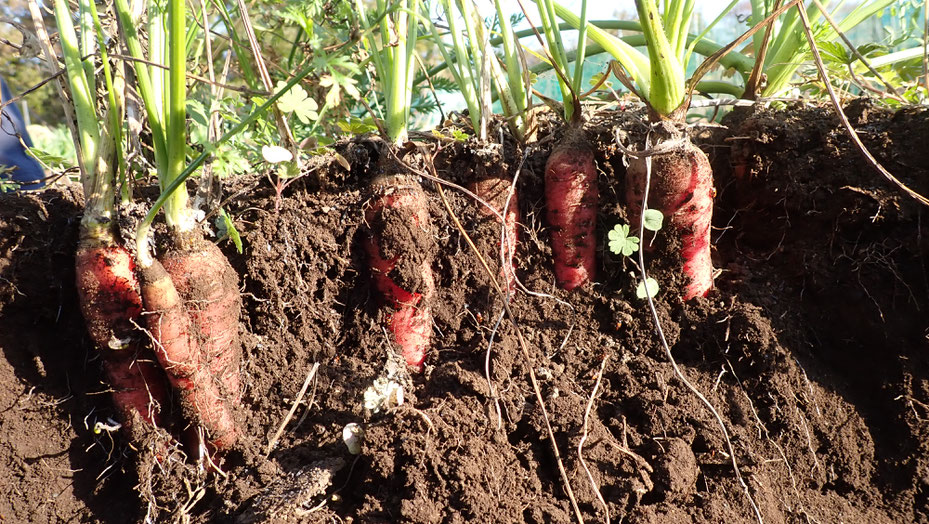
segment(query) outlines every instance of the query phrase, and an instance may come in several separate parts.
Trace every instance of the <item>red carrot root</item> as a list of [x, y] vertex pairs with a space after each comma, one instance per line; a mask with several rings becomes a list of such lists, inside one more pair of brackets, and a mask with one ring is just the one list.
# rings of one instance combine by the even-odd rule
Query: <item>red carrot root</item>
[[136, 327], [141, 322], [142, 305], [138, 282], [135, 275], [133, 258], [124, 248], [99, 241], [91, 241], [84, 239], [79, 246], [76, 255], [76, 278], [80, 305], [90, 337], [103, 357], [105, 370], [111, 387], [114, 403], [120, 412], [125, 427], [130, 433], [136, 416], [151, 425], [162, 425], [160, 407], [167, 397], [164, 374], [153, 360], [147, 358], [143, 350], [145, 346]]
[[213, 379], [210, 369], [202, 360], [201, 350], [192, 321], [172, 280], [160, 263], [156, 259], [150, 267], [141, 269], [141, 293], [147, 316], [147, 325], [155, 341], [155, 352], [171, 383], [180, 396], [183, 409], [188, 419], [200, 424], [206, 431], [210, 443], [218, 450], [227, 449], [235, 443], [237, 436], [237, 428], [231, 411], [217, 381]]
[[[517, 198], [515, 191], [507, 207], [507, 199], [509, 195], [511, 184], [507, 179], [496, 177], [489, 177], [477, 181], [470, 184], [469, 189], [493, 207], [504, 218], [505, 238], [500, 238], [500, 251], [497, 258], [502, 261], [500, 273], [501, 279], [501, 284], [506, 290], [511, 291], [515, 290], [516, 280], [514, 258], [516, 245], [518, 240], [518, 230], [519, 212]], [[484, 216], [496, 218], [499, 225], [499, 218], [490, 210], [482, 205], [478, 205]]]
[[[683, 295], [685, 300], [700, 296], [706, 296], [713, 286], [713, 270], [710, 251], [710, 228], [712, 217], [713, 198], [715, 194], [711, 167], [705, 153], [686, 139], [684, 144], [668, 153], [652, 157], [651, 187], [649, 191], [649, 206], [662, 212], [670, 226], [680, 233], [682, 245], [683, 273], [688, 280]], [[626, 190], [630, 221], [637, 230], [641, 213], [641, 205], [646, 179], [646, 168], [644, 159], [636, 159], [631, 162], [626, 174]]]
[[431, 303], [436, 291], [431, 266], [431, 243], [433, 239], [426, 197], [418, 183], [401, 175], [377, 179], [374, 194], [368, 204], [365, 215], [371, 233], [364, 243], [369, 259], [374, 284], [383, 299], [393, 310], [387, 317], [387, 324], [408, 366], [418, 371], [422, 369], [430, 343], [432, 331]]
[[164, 418], [162, 408], [164, 402], [168, 397], [165, 382], [165, 374], [154, 360], [141, 360], [127, 353], [124, 358], [107, 358], [104, 362], [104, 367], [112, 392], [113, 401], [120, 413], [124, 427], [132, 435], [136, 418], [150, 426], [163, 427]]
[[237, 274], [216, 245], [197, 236], [192, 240], [184, 239], [167, 250], [159, 259], [175, 286], [191, 319], [193, 332], [200, 345], [203, 361], [208, 363], [211, 376], [217, 381], [223, 395], [233, 407], [238, 405], [241, 399], [240, 374], [241, 348], [238, 333], [238, 327], [241, 305]]
[[563, 140], [553, 151], [547, 161], [545, 174], [546, 216], [552, 231], [552, 246], [556, 281], [560, 287], [570, 291], [583, 285], [595, 278], [596, 266], [595, 250], [596, 246], [595, 233], [598, 198], [597, 175], [593, 151], [580, 127], [570, 127]]

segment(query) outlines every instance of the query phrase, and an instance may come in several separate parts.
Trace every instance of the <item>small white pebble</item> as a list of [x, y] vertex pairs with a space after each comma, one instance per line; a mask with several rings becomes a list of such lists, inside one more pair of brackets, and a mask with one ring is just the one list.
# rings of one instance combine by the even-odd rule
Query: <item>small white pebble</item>
[[351, 454], [356, 455], [360, 454], [361, 450], [361, 446], [364, 438], [364, 430], [358, 423], [349, 423], [343, 428], [342, 435], [343, 441]]

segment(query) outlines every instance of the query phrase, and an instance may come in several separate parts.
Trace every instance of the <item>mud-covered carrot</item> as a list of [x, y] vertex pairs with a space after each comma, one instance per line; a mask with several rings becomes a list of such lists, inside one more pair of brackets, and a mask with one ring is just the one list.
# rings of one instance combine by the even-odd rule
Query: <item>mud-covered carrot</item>
[[[54, 6], [70, 95], [70, 105], [65, 98], [66, 111], [73, 111], [76, 119], [69, 126], [80, 149], [78, 161], [85, 198], [85, 210], [80, 225], [79, 241], [75, 254], [75, 277], [79, 303], [89, 336], [100, 355], [115, 405], [125, 428], [131, 435], [137, 424], [163, 425], [164, 414], [161, 409], [168, 399], [164, 374], [155, 361], [146, 336], [138, 327], [143, 323], [140, 290], [134, 270], [133, 258], [123, 245], [114, 228], [115, 189], [114, 184], [120, 160], [118, 145], [121, 134], [123, 77], [112, 75], [105, 49], [100, 50], [107, 95], [105, 105], [96, 99], [94, 68], [94, 27], [87, 20], [96, 21], [96, 35], [100, 34], [99, 22], [93, 3], [84, 1], [80, 4], [93, 16], [82, 19], [82, 38], [79, 42], [67, 2], [56, 0]], [[44, 51], [49, 63], [58, 63], [53, 51], [47, 47]]]
[[[655, 0], [643, 0], [636, 3], [651, 62], [648, 105], [655, 135], [655, 149], [662, 151], [651, 159], [651, 185], [648, 205], [661, 211], [681, 237], [681, 271], [686, 281], [683, 296], [685, 300], [706, 295], [713, 286], [713, 270], [710, 255], [710, 225], [712, 218], [713, 179], [711, 167], [704, 153], [691, 142], [685, 130], [680, 129], [690, 100], [684, 75], [688, 54], [686, 45], [687, 29], [693, 9], [691, 4], [677, 15], [683, 15], [683, 25], [669, 9], [661, 16]], [[633, 224], [637, 224], [641, 215], [641, 204], [646, 181], [646, 158], [637, 158], [630, 162], [626, 180], [627, 200]]]
[[[712, 170], [706, 155], [683, 135], [678, 134], [677, 145], [666, 153], [652, 157], [652, 182], [649, 192], [649, 207], [659, 210], [668, 218], [670, 226], [679, 233], [681, 242], [682, 272], [687, 277], [683, 296], [685, 300], [706, 295], [713, 286], [713, 268], [710, 256], [710, 236], [714, 191]], [[646, 181], [646, 165], [644, 159], [631, 161], [626, 174], [626, 196], [631, 224], [638, 224], [641, 216], [643, 193]]]
[[123, 248], [105, 240], [111, 236], [91, 238], [86, 229], [75, 256], [77, 288], [80, 306], [91, 339], [103, 358], [104, 366], [114, 402], [126, 428], [131, 430], [137, 416], [151, 425], [162, 425], [161, 406], [167, 399], [164, 374], [153, 359], [144, 334], [136, 327], [144, 324], [139, 286], [134, 270], [133, 257]]
[[579, 24], [578, 46], [573, 75], [569, 78], [569, 61], [565, 52], [554, 4], [551, 0], [536, 0], [546, 39], [546, 52], [557, 76], [563, 99], [564, 116], [567, 126], [563, 137], [547, 159], [545, 173], [546, 218], [551, 229], [554, 270], [557, 284], [567, 290], [573, 290], [593, 280], [596, 272], [596, 249], [595, 230], [599, 196], [594, 152], [583, 129], [584, 123], [580, 98], [586, 43], [587, 20], [586, 15], [586, 0], [582, 4], [582, 12]]
[[[487, 176], [469, 184], [469, 189], [484, 200], [488, 204], [494, 208], [492, 210], [480, 205], [480, 212], [483, 217], [493, 221], [499, 246], [497, 259], [501, 264], [500, 271], [501, 285], [509, 291], [514, 291], [516, 284], [515, 263], [514, 259], [518, 236], [519, 209], [515, 189], [510, 199], [511, 181], [499, 176], [495, 177]], [[499, 216], [503, 217], [503, 228], [501, 229]]]
[[[723, 56], [714, 52], [711, 58], [698, 68], [693, 78], [685, 80], [687, 65], [701, 39], [688, 35], [695, 4], [684, 0], [673, 0], [662, 3], [664, 10], [660, 12], [656, 0], [637, 0], [636, 4], [643, 36], [648, 52], [647, 56], [622, 40], [596, 28], [591, 30], [590, 37], [616, 58], [615, 73], [642, 98], [648, 108], [652, 130], [650, 148], [654, 153], [651, 157], [651, 182], [648, 206], [662, 212], [681, 239], [681, 272], [685, 277], [684, 299], [707, 295], [713, 284], [709, 234], [712, 215], [713, 182], [710, 164], [701, 150], [692, 144], [683, 125], [693, 91], [703, 74]], [[632, 158], [626, 174], [626, 199], [633, 228], [639, 229], [643, 196], [646, 189], [646, 158]], [[573, 27], [580, 27], [583, 21], [559, 4], [552, 2], [557, 15]], [[724, 81], [704, 86], [709, 89], [729, 92], [730, 87]]]
[[[123, 23], [124, 39], [131, 54], [139, 60], [133, 61], [138, 87], [148, 118], [161, 194], [138, 227], [136, 239], [137, 269], [139, 273], [144, 313], [157, 355], [179, 397], [190, 427], [203, 429], [209, 442], [218, 450], [228, 449], [236, 440], [238, 432], [233, 414], [240, 395], [238, 325], [240, 300], [234, 272], [220, 250], [205, 240], [190, 205], [186, 188], [180, 185], [187, 162], [186, 107], [187, 99], [186, 77], [187, 57], [185, 4], [183, 0], [167, 0], [165, 8], [148, 13], [152, 23], [166, 28], [159, 41], [149, 43], [167, 51], [164, 56], [158, 55], [158, 68], [150, 68], [151, 57], [146, 58], [139, 37], [132, 24], [131, 11], [126, 0], [116, 0], [116, 8]], [[155, 258], [149, 245], [149, 232], [158, 211], [163, 208], [170, 239]], [[158, 75], [164, 82], [152, 81]]]
[[[482, 217], [499, 217], [494, 237], [500, 249], [492, 258], [501, 261], [500, 275], [503, 286], [510, 291], [515, 290], [514, 256], [518, 240], [517, 229], [519, 218], [518, 192], [511, 185], [501, 158], [504, 144], [492, 142], [495, 134], [490, 132], [492, 113], [489, 97], [492, 86], [496, 92], [507, 127], [518, 143], [524, 143], [529, 125], [526, 109], [528, 102], [517, 45], [509, 19], [504, 13], [500, 0], [494, 2], [502, 35], [504, 72], [493, 53], [487, 53], [483, 44], [489, 31], [484, 22], [491, 19], [480, 12], [479, 6], [471, 2], [456, 3], [449, 0], [440, 2], [448, 22], [448, 32], [442, 32], [433, 24], [427, 20], [433, 39], [445, 60], [445, 65], [452, 74], [467, 105], [469, 117], [475, 137], [474, 143], [476, 164], [468, 188], [494, 209], [479, 205]], [[499, 216], [503, 223], [500, 229]]]
[[407, 365], [416, 370], [421, 370], [425, 361], [432, 333], [432, 301], [436, 292], [431, 265], [431, 245], [434, 241], [425, 194], [417, 182], [410, 177], [393, 175], [378, 178], [372, 186], [373, 192], [366, 209], [365, 218], [370, 233], [364, 243], [367, 252], [374, 285], [388, 308], [386, 323]]
[[[419, 0], [401, 0], [390, 10], [367, 14], [364, 2], [355, 0], [361, 24], [368, 32], [362, 41], [372, 60], [380, 87], [384, 90], [386, 102], [384, 115], [386, 142], [380, 153], [376, 176], [372, 182], [364, 216], [368, 229], [364, 243], [375, 289], [389, 309], [384, 319], [406, 363], [413, 369], [421, 370], [427, 355], [432, 333], [432, 302], [435, 291], [431, 262], [436, 245], [430, 222], [427, 199], [420, 185], [398, 161], [399, 146], [406, 142], [411, 102], [411, 88], [415, 62], [414, 55], [418, 32]], [[381, 29], [391, 28], [389, 40], [386, 34], [374, 35], [372, 23], [374, 19], [383, 20]], [[378, 10], [385, 10], [387, 6], [378, 2]]]
[[199, 422], [206, 432], [207, 440], [217, 449], [227, 449], [235, 443], [237, 436], [235, 421], [227, 399], [221, 389], [219, 381], [214, 379], [209, 365], [204, 362], [195, 327], [170, 276], [156, 259], [139, 270], [142, 298], [145, 305], [147, 326], [155, 342], [155, 352], [173, 387], [180, 397], [183, 410], [188, 419]]
[[223, 397], [234, 406], [238, 404], [241, 396], [240, 377], [241, 350], [238, 333], [241, 302], [238, 286], [238, 277], [228, 260], [214, 243], [206, 241], [200, 235], [192, 235], [188, 239], [176, 241], [159, 259], [175, 286], [191, 319], [193, 333], [200, 345], [201, 357], [208, 366], [213, 380], [218, 382]]

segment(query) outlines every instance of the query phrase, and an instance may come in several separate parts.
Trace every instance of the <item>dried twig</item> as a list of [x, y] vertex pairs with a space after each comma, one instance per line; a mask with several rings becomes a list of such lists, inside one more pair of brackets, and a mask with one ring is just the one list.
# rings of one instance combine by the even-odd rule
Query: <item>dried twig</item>
[[[240, 13], [241, 20], [255, 60], [261, 80], [266, 90], [273, 93], [274, 89], [255, 33], [254, 28], [248, 13], [248, 9], [244, 0], [236, 0]], [[299, 153], [299, 149], [285, 118], [276, 105], [272, 109], [276, 124], [281, 136], [282, 146], [293, 154], [293, 160], [299, 168], [301, 164]]]
[[879, 72], [874, 69], [868, 61], [858, 50], [845, 34], [839, 27], [819, 0], [812, 0], [817, 7], [825, 19], [832, 27], [841, 38], [848, 48], [853, 54], [868, 70], [872, 74], [878, 79], [897, 100], [903, 101], [896, 88], [886, 81]]
[[[774, 27], [774, 24], [767, 24], [763, 38], [759, 49], [756, 54], [755, 64], [745, 85], [743, 97], [756, 100], [759, 94], [762, 74]], [[775, 10], [780, 8], [783, 0], [777, 0], [773, 8]]]
[[[206, 213], [221, 197], [221, 187], [213, 170], [212, 158], [208, 158], [203, 164], [197, 189], [192, 208]], [[210, 95], [213, 100], [221, 100], [223, 95], [223, 88], [216, 85], [216, 77], [213, 64], [213, 58], [212, 39], [210, 38], [208, 14], [205, 0], [199, 0], [202, 17], [201, 23], [204, 31], [204, 56], [207, 67], [210, 84]], [[221, 127], [219, 109], [215, 104], [210, 110], [207, 139], [210, 144], [215, 143], [221, 135]], [[225, 80], [232, 57], [227, 56], [223, 76]]]
[[[431, 93], [436, 103], [436, 108], [438, 109], [440, 116], [440, 122], [443, 123], [446, 121], [446, 116], [443, 107], [443, 105], [440, 100], [430, 74], [422, 59], [418, 53], [414, 53], [413, 56], [416, 60], [428, 84]], [[374, 114], [369, 111], [370, 114]]]
[[[205, 84], [242, 93], [251, 96], [269, 96], [274, 94], [273, 90], [265, 91], [254, 90], [247, 87], [238, 86], [218, 81], [188, 72], [184, 75], [190, 79]], [[168, 66], [147, 60], [127, 55], [111, 53], [108, 56], [113, 59], [122, 60], [128, 62], [136, 62], [144, 64], [151, 67], [167, 70]]]
[[274, 448], [283, 433], [285, 428], [295, 413], [309, 386], [316, 374], [319, 367], [319, 363], [314, 363], [306, 377], [304, 382], [289, 411], [282, 421], [274, 435], [270, 440], [266, 449], [266, 455], [269, 455]]
[[[82, 149], [76, 124], [76, 119], [73, 108], [68, 101], [65, 85], [66, 80], [58, 68], [59, 60], [53, 48], [44, 24], [44, 18], [37, 0], [29, 0], [28, 5], [34, 24], [37, 38], [45, 56], [46, 67], [57, 79], [55, 85], [65, 113], [65, 122], [69, 129], [78, 159], [82, 158]], [[86, 167], [79, 161], [82, 172]]]
[[60, 69], [50, 76], [45, 78], [38, 83], [20, 93], [20, 94], [9, 99], [0, 101], [0, 110], [21, 100], [31, 93], [39, 89], [47, 83], [58, 78], [66, 73], [66, 69]]

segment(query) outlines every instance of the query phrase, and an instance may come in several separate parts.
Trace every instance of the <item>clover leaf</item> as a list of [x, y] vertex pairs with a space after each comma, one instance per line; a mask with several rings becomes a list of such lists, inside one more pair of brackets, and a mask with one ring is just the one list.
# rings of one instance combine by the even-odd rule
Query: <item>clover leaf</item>
[[[277, 102], [277, 106], [282, 112], [295, 114], [300, 121], [305, 124], [310, 124], [311, 121], [318, 119], [318, 106], [315, 100], [309, 97], [308, 93], [299, 85], [294, 85], [291, 89], [279, 98]], [[287, 83], [279, 80], [275, 90], [281, 90]]]
[[621, 254], [628, 257], [639, 250], [639, 238], [635, 236], [629, 236], [629, 225], [625, 224], [618, 224], [608, 233], [609, 245], [609, 249], [615, 254]]

